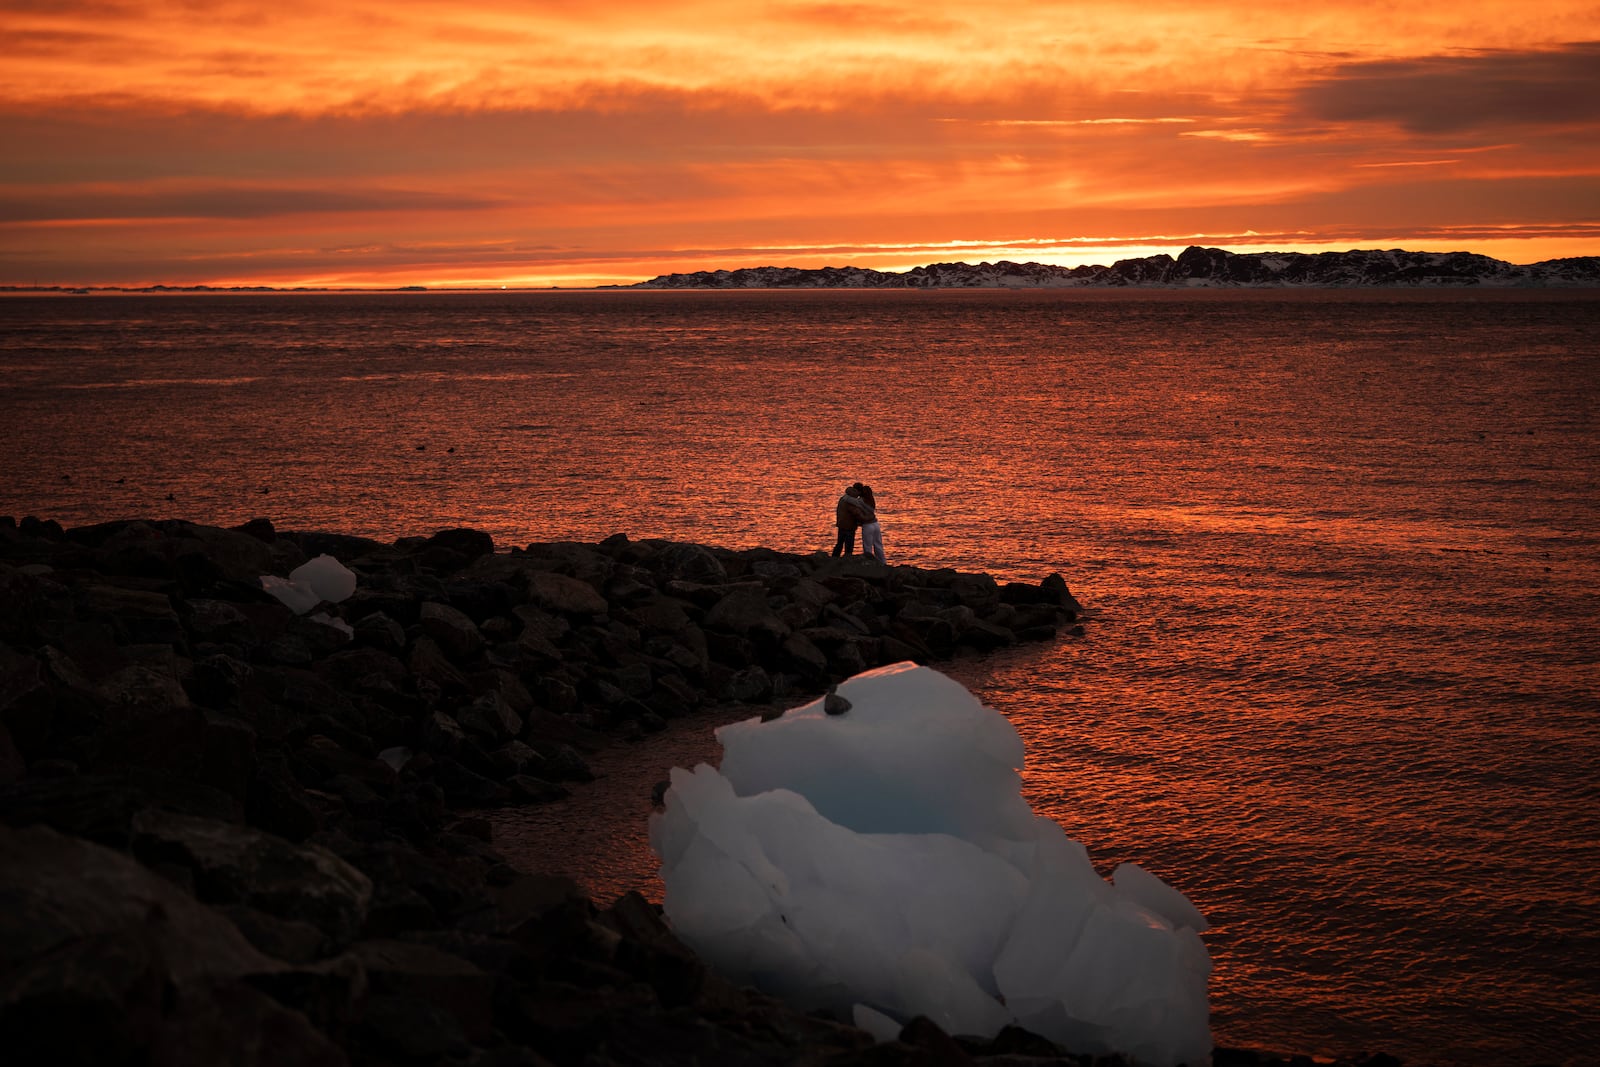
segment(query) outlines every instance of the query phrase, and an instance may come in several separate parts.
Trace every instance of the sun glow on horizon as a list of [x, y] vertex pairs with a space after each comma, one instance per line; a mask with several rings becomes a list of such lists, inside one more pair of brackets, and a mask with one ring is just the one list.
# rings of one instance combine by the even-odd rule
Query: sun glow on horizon
[[392, 284], [627, 284], [670, 271], [849, 263], [896, 271], [937, 261], [1018, 259], [1078, 266], [1208, 244], [1240, 251], [1378, 247], [1476, 251], [1520, 262], [1600, 252], [1600, 9], [1570, 0], [1511, 8], [1499, 0], [1430, 1], [1399, 10], [1372, 0], [1312, 11], [1161, 2], [1137, 8], [1025, 5], [998, 18], [957, 5], [775, 3], [754, 9], [722, 0], [593, 9], [505, 0], [464, 7], [430, 2], [260, 5], [228, 0], [199, 9], [169, 0], [136, 6], [69, 0], [48, 6], [0, 3], [10, 49], [0, 80], [0, 284]]

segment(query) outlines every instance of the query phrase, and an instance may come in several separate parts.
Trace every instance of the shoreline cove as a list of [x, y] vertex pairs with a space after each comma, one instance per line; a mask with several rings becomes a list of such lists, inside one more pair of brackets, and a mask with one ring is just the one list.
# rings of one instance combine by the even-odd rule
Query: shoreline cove
[[[720, 979], [671, 935], [657, 906], [632, 890], [608, 904], [591, 900], [570, 877], [513, 867], [495, 846], [494, 812], [557, 800], [593, 778], [587, 757], [679, 722], [728, 721], [732, 707], [794, 705], [869, 667], [906, 660], [932, 664], [1014, 645], [1082, 636], [1077, 602], [1058, 574], [1029, 585], [972, 573], [668, 541], [546, 542], [500, 552], [486, 533], [461, 528], [387, 543], [339, 534], [280, 532], [263, 519], [230, 530], [175, 520], [110, 522], [71, 529], [33, 518], [0, 520], [0, 887], [9, 904], [0, 1031], [19, 1062], [213, 1062], [248, 1044], [264, 1050], [259, 1061], [316, 1064], [440, 1062], [507, 1065], [705, 1062], [868, 1064], [1082, 1064], [1122, 1062], [1076, 1055], [1012, 1026], [985, 1043], [946, 1034], [922, 1018], [885, 1045], [845, 1022], [801, 1013]], [[295, 611], [260, 579], [297, 573], [328, 555], [355, 576], [354, 591]], [[1311, 1065], [1309, 1057], [1217, 1048], [1214, 1067]], [[1393, 1067], [1393, 1057], [1364, 1053], [1336, 1060], [1346, 1067]]]
[[[1090, 1062], [1016, 1028], [983, 1043], [955, 1039], [920, 1018], [885, 1046], [850, 1025], [806, 1015], [717, 978], [669, 933], [656, 906], [635, 892], [598, 905], [568, 878], [513, 869], [494, 848], [488, 809], [552, 799], [591, 775], [583, 754], [731, 702], [770, 702], [817, 692], [875, 657], [938, 659], [1075, 630], [1075, 600], [1058, 575], [1032, 586], [985, 576], [670, 542], [556, 542], [496, 553], [487, 534], [458, 529], [387, 543], [328, 533], [279, 533], [262, 519], [232, 531], [184, 522], [112, 522], [71, 530], [30, 518], [1, 521], [0, 809], [3, 886], [19, 929], [44, 931], [8, 947], [0, 1029], [25, 1061], [94, 1062], [181, 1045], [203, 1053], [274, 1034], [265, 1062], [593, 1062], [687, 1062], [697, 1056], [753, 1062]], [[356, 574], [354, 593], [299, 614], [262, 587], [261, 577], [289, 573], [328, 554]], [[1275, 1056], [1219, 1049], [1215, 1064], [1273, 1064]], [[76, 1014], [70, 1028], [46, 1003]]]

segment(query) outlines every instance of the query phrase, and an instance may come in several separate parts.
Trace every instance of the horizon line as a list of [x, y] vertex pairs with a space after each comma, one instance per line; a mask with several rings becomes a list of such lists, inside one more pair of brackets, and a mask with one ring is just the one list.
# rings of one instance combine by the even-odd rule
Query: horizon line
[[634, 282], [591, 285], [534, 285], [486, 282], [481, 284], [447, 285], [400, 284], [396, 285], [322, 285], [251, 283], [150, 283], [141, 285], [45, 284], [0, 283], [0, 294], [47, 293], [262, 292], [395, 292], [592, 291], [628, 289], [646, 285], [658, 279], [745, 271], [790, 270], [806, 272], [849, 271], [896, 277], [939, 266], [997, 266], [1001, 264], [1039, 267], [1066, 272], [1110, 270], [1123, 263], [1142, 262], [1164, 258], [1174, 260], [1190, 249], [1222, 252], [1228, 256], [1247, 257], [1281, 256], [1314, 258], [1362, 252], [1397, 252], [1415, 255], [1468, 255], [1522, 269], [1569, 261], [1600, 260], [1600, 255], [1558, 257], [1526, 263], [1517, 263], [1465, 249], [1440, 250], [1393, 247], [1356, 247], [1318, 252], [1278, 251], [1235, 252], [1220, 246], [1190, 244], [1176, 255], [1165, 252], [1070, 267], [1033, 260], [950, 260], [930, 262], [894, 271], [854, 265], [801, 267], [771, 263], [750, 267], [734, 267], [662, 272]]

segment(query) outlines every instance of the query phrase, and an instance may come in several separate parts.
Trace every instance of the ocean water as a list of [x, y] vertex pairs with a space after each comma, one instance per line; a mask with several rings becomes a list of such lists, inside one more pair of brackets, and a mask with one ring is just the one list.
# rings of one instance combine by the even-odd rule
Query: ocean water
[[[82, 523], [141, 515], [231, 524], [266, 515], [283, 528], [325, 528], [389, 538], [463, 524], [490, 531], [501, 545], [626, 534], [804, 551], [832, 545], [832, 503], [844, 483], [865, 479], [877, 490], [890, 560], [1033, 580], [1058, 571], [1090, 610], [1086, 636], [944, 666], [1014, 722], [1028, 745], [1024, 790], [1106, 869], [1132, 858], [1181, 888], [1211, 919], [1213, 1026], [1219, 1043], [1325, 1054], [1384, 1048], [1415, 1064], [1600, 1064], [1600, 291], [1030, 292], [607, 292], [0, 297], [0, 513]], [[716, 755], [703, 723], [606, 757], [610, 777], [568, 806], [499, 820], [504, 846], [536, 860], [550, 834], [599, 834], [608, 863], [580, 872], [597, 896], [654, 883], [642, 840], [648, 785], [673, 764]]]

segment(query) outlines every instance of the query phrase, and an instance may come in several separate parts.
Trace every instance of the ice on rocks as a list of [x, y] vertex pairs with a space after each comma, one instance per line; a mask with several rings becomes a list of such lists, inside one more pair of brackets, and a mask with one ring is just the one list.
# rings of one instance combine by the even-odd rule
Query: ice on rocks
[[321, 600], [331, 603], [338, 603], [352, 595], [356, 587], [356, 575], [331, 555], [321, 554], [291, 571], [289, 577], [291, 581], [305, 585], [312, 589]]
[[353, 594], [356, 586], [356, 575], [331, 555], [322, 554], [293, 569], [288, 578], [268, 575], [260, 577], [262, 587], [297, 614], [304, 615], [320, 603], [339, 603]]
[[862, 1022], [881, 1039], [920, 1013], [951, 1033], [989, 1037], [1013, 1021], [1078, 1052], [1122, 1052], [1157, 1067], [1207, 1062], [1211, 1047], [1205, 990], [1211, 962], [1198, 935], [1206, 921], [1183, 895], [1137, 865], [1123, 864], [1109, 883], [1095, 871], [1085, 850], [1051, 820], [1033, 814], [1020, 792], [1023, 745], [1011, 724], [951, 679], [929, 668], [903, 663], [860, 674], [837, 687], [851, 710], [830, 716], [820, 699], [769, 721], [747, 720], [716, 731], [725, 753], [720, 768], [673, 769], [664, 812], [651, 817], [650, 840], [662, 863], [665, 914], [678, 936], [720, 972], [809, 1009], [824, 1009]]

